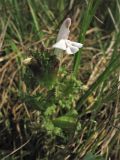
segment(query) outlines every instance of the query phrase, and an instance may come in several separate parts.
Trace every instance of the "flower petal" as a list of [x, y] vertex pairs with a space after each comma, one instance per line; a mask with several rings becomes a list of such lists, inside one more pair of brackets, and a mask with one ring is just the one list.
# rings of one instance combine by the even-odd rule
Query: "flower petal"
[[73, 54], [70, 48], [71, 47], [67, 47], [66, 52], [68, 54]]
[[61, 50], [66, 50], [66, 44], [64, 39], [61, 39], [61, 40], [55, 43], [52, 47], [54, 48], [63, 49]]
[[73, 54], [77, 52], [78, 52], [79, 48], [71, 45], [72, 44], [68, 41], [70, 40], [65, 40], [65, 41], [67, 48], [66, 50], [67, 54]]
[[68, 41], [71, 45], [76, 47], [81, 48], [83, 47], [83, 44], [76, 42], [68, 40]]
[[72, 46], [70, 47], [68, 47], [66, 51], [68, 54], [73, 54], [79, 51], [79, 48]]
[[53, 45], [53, 48], [62, 49], [60, 50], [65, 50], [67, 54], [73, 54], [79, 51], [79, 47], [80, 49], [83, 45], [80, 43], [74, 42], [66, 39], [62, 39], [60, 40]]
[[60, 28], [57, 38], [57, 42], [62, 39], [68, 39], [70, 31], [69, 28], [71, 24], [71, 20], [72, 19], [69, 18], [65, 19]]

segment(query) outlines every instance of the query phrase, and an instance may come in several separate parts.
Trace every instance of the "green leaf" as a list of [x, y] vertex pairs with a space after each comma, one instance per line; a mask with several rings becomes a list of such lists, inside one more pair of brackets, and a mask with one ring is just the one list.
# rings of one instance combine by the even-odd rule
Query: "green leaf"
[[87, 153], [83, 160], [105, 160], [100, 156], [94, 155], [94, 154], [90, 152], [88, 153]]
[[58, 127], [64, 130], [71, 130], [72, 132], [72, 130], [76, 125], [78, 114], [76, 110], [73, 110], [69, 112], [65, 115], [57, 118], [53, 120], [53, 124], [57, 127]]

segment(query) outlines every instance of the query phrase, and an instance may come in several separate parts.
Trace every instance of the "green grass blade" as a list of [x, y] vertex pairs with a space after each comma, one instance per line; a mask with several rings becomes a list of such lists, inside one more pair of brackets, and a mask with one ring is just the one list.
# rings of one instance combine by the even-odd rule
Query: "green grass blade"
[[[97, 8], [100, 2], [99, 0], [97, 1], [91, 0], [90, 2], [89, 0], [88, 6], [84, 15], [83, 21], [82, 23], [81, 32], [79, 38], [79, 42], [84, 43], [85, 37], [86, 32], [94, 15]], [[75, 55], [74, 62], [73, 70], [73, 74], [76, 76], [78, 71], [81, 58], [82, 49], [80, 49], [80, 51]]]
[[105, 71], [101, 74], [95, 82], [89, 89], [87, 92], [86, 90], [86, 92], [79, 100], [77, 104], [78, 110], [80, 107], [92, 93], [99, 85], [100, 84], [104, 81], [110, 76], [112, 72], [116, 70], [118, 67], [119, 69], [120, 59], [120, 55], [118, 58], [118, 56], [114, 58], [115, 59], [111, 61], [113, 62], [109, 63], [109, 64]]
[[41, 38], [40, 29], [38, 19], [36, 15], [33, 2], [31, 0], [27, 0], [29, 8], [30, 8], [30, 11], [35, 25], [36, 31], [37, 33], [38, 31], [38, 35], [40, 39]]

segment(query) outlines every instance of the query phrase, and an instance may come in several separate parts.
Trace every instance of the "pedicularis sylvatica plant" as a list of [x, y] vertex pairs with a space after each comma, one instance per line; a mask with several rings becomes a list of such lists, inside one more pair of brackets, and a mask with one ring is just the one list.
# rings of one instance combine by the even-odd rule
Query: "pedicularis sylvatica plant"
[[68, 40], [69, 35], [70, 31], [70, 29], [69, 29], [71, 25], [71, 20], [72, 19], [68, 18], [66, 19], [65, 19], [61, 26], [57, 37], [57, 41], [53, 46], [53, 48], [56, 48], [55, 53], [58, 59], [61, 61], [62, 56], [60, 55], [62, 54], [61, 51], [62, 50], [64, 50], [66, 54], [73, 54], [77, 52], [78, 52], [79, 48], [80, 48], [84, 45], [83, 44]]
[[[57, 42], [51, 47], [55, 48], [54, 54], [55, 54], [57, 58], [61, 61], [62, 56], [63, 54], [62, 49], [64, 52], [64, 53], [69, 55], [74, 54], [80, 50], [78, 49], [83, 47], [83, 44], [76, 42], [72, 41], [68, 39], [69, 37], [70, 32], [71, 20], [72, 19], [68, 18], [66, 19], [65, 19], [60, 28], [59, 33], [58, 31]], [[28, 57], [30, 58], [28, 58], [24, 60], [24, 64], [27, 64], [31, 62], [32, 58]]]
[[[73, 129], [76, 125], [76, 124], [80, 127], [80, 123], [76, 123], [77, 121], [78, 114], [76, 109], [75, 108], [75, 104], [78, 98], [78, 96], [81, 92], [81, 82], [72, 77], [65, 69], [62, 70], [62, 74], [58, 74], [60, 65], [62, 60], [63, 59], [61, 59], [64, 54], [69, 54], [67, 55], [75, 54], [83, 45], [80, 43], [68, 40], [69, 34], [70, 32], [71, 20], [72, 19], [69, 18], [65, 19], [61, 26], [57, 37], [57, 42], [50, 48], [55, 48], [54, 53], [53, 50], [54, 49], [46, 51], [45, 50], [36, 52], [32, 52], [30, 57], [26, 58], [23, 62], [23, 64], [27, 65], [26, 69], [25, 78], [25, 82], [27, 86], [29, 89], [33, 89], [36, 85], [41, 85], [41, 81], [46, 85], [42, 85], [42, 87], [46, 87], [47, 91], [46, 93], [42, 93], [32, 96], [27, 93], [21, 96], [24, 100], [32, 109], [36, 109], [42, 113], [40, 119], [42, 119], [42, 123], [41, 127], [45, 129], [50, 133], [54, 133], [58, 135], [58, 134], [63, 136], [63, 132], [68, 133], [69, 130], [73, 130]], [[53, 84], [49, 86], [48, 84]], [[50, 53], [53, 52], [53, 54]], [[54, 81], [55, 83], [52, 82]]]

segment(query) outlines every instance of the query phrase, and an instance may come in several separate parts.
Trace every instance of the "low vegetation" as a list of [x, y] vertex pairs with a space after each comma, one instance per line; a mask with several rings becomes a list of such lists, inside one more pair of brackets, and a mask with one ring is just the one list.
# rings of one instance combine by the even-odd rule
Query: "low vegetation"
[[[0, 158], [2, 160], [66, 160], [118, 160], [120, 159], [120, 70], [120, 0], [72, 0], [68, 1], [42, 0], [1, 0], [0, 3], [0, 78]], [[52, 46], [56, 41], [57, 35], [61, 24], [68, 16], [72, 19], [71, 29], [69, 39], [83, 44], [83, 48], [73, 55], [64, 54], [62, 58], [62, 65], [59, 61], [54, 53]]]

